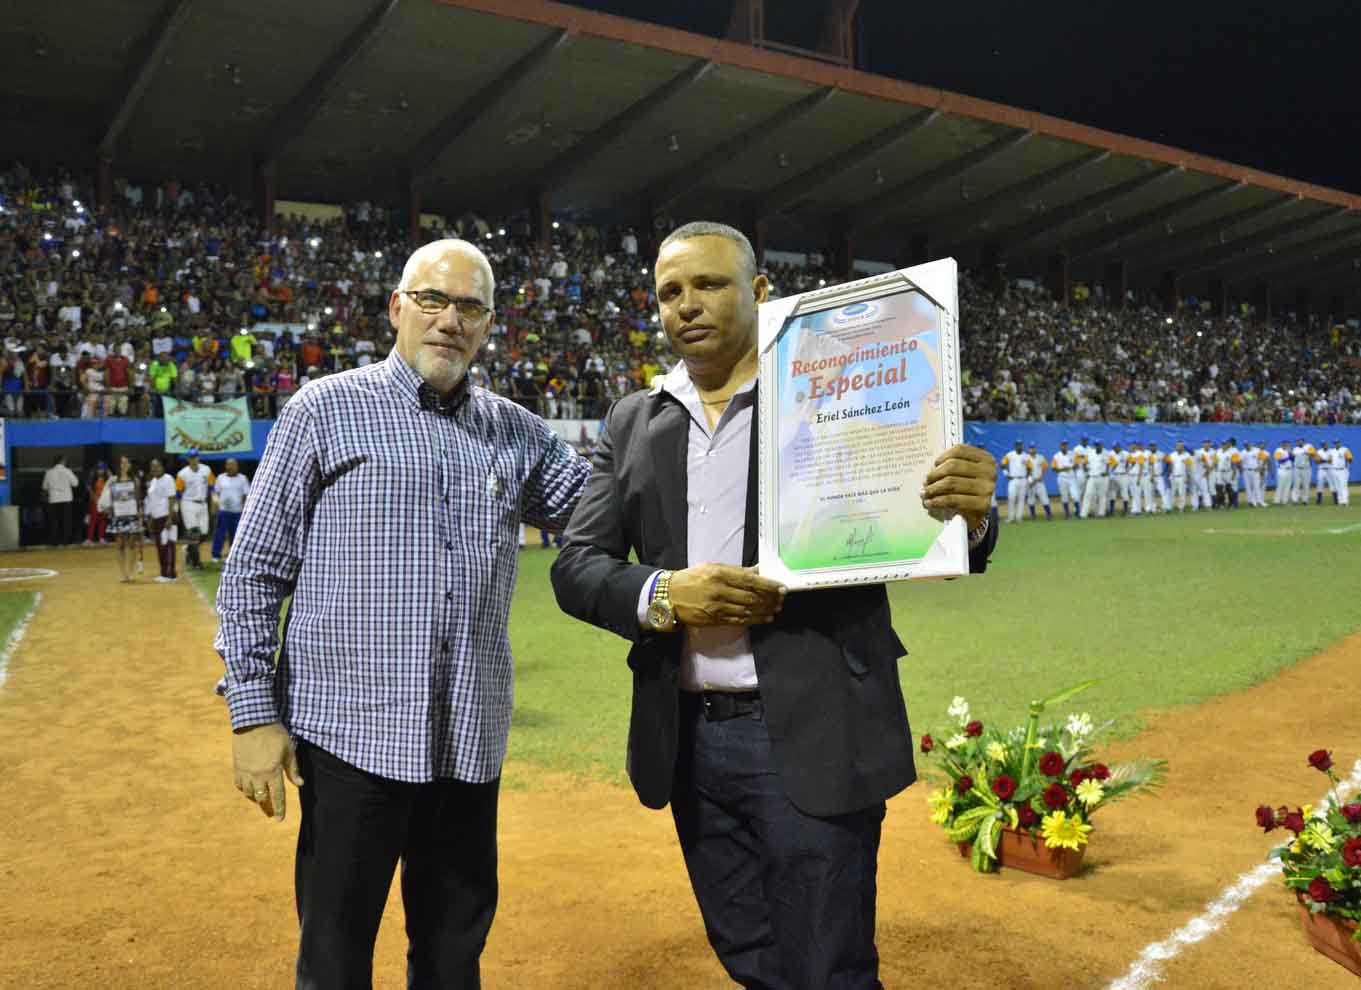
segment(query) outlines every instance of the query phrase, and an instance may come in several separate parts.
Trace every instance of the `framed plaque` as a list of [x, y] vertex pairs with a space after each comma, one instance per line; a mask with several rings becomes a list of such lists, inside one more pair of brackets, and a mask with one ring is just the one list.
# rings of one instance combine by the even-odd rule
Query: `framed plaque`
[[929, 577], [950, 577], [968, 574], [967, 530], [961, 515], [929, 513], [920, 502], [924, 480], [939, 454], [962, 441], [963, 429], [958, 340], [957, 265], [952, 258], [764, 303], [759, 307], [759, 572], [796, 590]]

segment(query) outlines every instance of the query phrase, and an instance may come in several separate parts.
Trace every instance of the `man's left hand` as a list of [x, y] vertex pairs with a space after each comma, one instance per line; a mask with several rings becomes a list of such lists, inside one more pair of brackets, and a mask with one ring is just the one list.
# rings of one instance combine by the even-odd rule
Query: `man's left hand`
[[977, 529], [989, 515], [998, 473], [996, 459], [984, 449], [970, 445], [957, 445], [940, 455], [926, 478], [922, 494], [923, 507], [934, 513], [959, 513], [963, 516], [970, 531]]

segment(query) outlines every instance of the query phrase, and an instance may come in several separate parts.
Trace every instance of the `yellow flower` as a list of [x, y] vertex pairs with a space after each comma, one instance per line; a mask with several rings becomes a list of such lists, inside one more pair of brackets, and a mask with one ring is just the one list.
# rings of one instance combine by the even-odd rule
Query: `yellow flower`
[[1304, 844], [1324, 853], [1331, 852], [1335, 843], [1335, 836], [1327, 822], [1320, 820], [1309, 825], [1301, 836], [1301, 840]]
[[1092, 779], [1086, 779], [1076, 789], [1076, 795], [1085, 807], [1090, 809], [1101, 802], [1104, 797], [1104, 788], [1098, 780]]
[[1005, 761], [1007, 757], [1007, 751], [1005, 746], [999, 742], [993, 741], [988, 744], [985, 751], [988, 758], [1000, 763]]
[[1076, 851], [1088, 842], [1088, 836], [1093, 827], [1085, 823], [1076, 815], [1069, 817], [1064, 811], [1055, 811], [1042, 819], [1042, 835], [1048, 848], [1066, 848]]
[[1303, 851], [1303, 847], [1300, 841], [1296, 840], [1290, 847], [1290, 852], [1297, 855]]
[[928, 796], [927, 802], [931, 810], [931, 821], [935, 824], [942, 825], [947, 822], [953, 810], [954, 800], [952, 792], [947, 788], [938, 791]]

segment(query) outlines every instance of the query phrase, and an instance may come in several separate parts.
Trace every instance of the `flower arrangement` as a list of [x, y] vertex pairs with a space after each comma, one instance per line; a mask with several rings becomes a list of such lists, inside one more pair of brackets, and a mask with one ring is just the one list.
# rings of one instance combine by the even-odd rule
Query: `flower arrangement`
[[957, 727], [939, 738], [928, 734], [921, 737], [921, 752], [938, 756], [946, 785], [928, 796], [932, 821], [943, 828], [953, 843], [973, 843], [971, 862], [976, 872], [992, 872], [998, 865], [997, 845], [1003, 828], [1042, 838], [1047, 849], [1081, 850], [1089, 840], [1095, 811], [1117, 800], [1158, 786], [1165, 780], [1166, 762], [1153, 760], [1110, 766], [1093, 760], [1092, 741], [1106, 725], [1095, 727], [1088, 713], [1070, 715], [1061, 723], [1039, 723], [1047, 707], [1059, 705], [1096, 683], [1090, 680], [1030, 705], [1027, 724], [1005, 729], [989, 728], [974, 718], [965, 699], [957, 696], [947, 711]]
[[[1271, 851], [1270, 858], [1279, 860], [1286, 887], [1294, 891], [1311, 914], [1325, 914], [1347, 921], [1361, 923], [1361, 793], [1352, 795], [1350, 801], [1344, 802], [1338, 792], [1339, 783], [1330, 751], [1319, 749], [1309, 755], [1308, 764], [1329, 778], [1330, 795], [1316, 812], [1309, 804], [1297, 808], [1261, 806], [1256, 809], [1256, 822], [1267, 834], [1279, 828], [1294, 835], [1288, 843]], [[1361, 944], [1361, 927], [1351, 937]]]

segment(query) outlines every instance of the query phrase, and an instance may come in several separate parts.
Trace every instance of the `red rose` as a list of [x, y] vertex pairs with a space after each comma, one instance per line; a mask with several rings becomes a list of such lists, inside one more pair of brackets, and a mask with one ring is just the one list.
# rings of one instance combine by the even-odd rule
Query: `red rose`
[[1324, 876], [1317, 876], [1309, 883], [1308, 892], [1309, 898], [1317, 903], [1326, 903], [1334, 899], [1335, 895], [1332, 886]]
[[1264, 833], [1268, 833], [1272, 831], [1277, 827], [1277, 823], [1274, 810], [1268, 806], [1259, 806], [1256, 811], [1256, 819], [1257, 825], [1263, 829]]
[[956, 790], [961, 794], [965, 794], [972, 789], [974, 783], [971, 777], [967, 775], [963, 775], [956, 780], [955, 785]]
[[1070, 784], [1075, 788], [1088, 779], [1091, 775], [1089, 770], [1085, 769], [1079, 769], [1072, 772], [1069, 777]]
[[1346, 821], [1352, 824], [1361, 824], [1361, 803], [1353, 803], [1341, 806], [1340, 811]]
[[1354, 867], [1361, 866], [1361, 837], [1356, 837], [1347, 841], [1342, 848], [1342, 858], [1346, 865]]
[[1332, 768], [1333, 764], [1329, 751], [1320, 749], [1311, 753], [1307, 759], [1310, 765], [1321, 772], [1326, 772]]
[[1110, 772], [1107, 766], [1098, 762], [1090, 768], [1091, 776], [1099, 781], [1104, 781], [1109, 778]]
[[1041, 816], [1036, 812], [1027, 804], [1018, 808], [1018, 818], [1020, 827], [1025, 828], [1033, 828], [1037, 826], [1041, 823]]
[[964, 731], [965, 735], [971, 737], [981, 737], [983, 730], [983, 724], [979, 721], [975, 720], [970, 722], [965, 726]]
[[1057, 810], [1065, 807], [1068, 800], [1067, 792], [1061, 784], [1054, 783], [1044, 789], [1042, 796], [1045, 804], [1052, 810]]
[[1038, 766], [1041, 772], [1045, 775], [1051, 777], [1057, 777], [1062, 775], [1065, 764], [1061, 754], [1051, 751], [1046, 753], [1040, 758]]
[[1304, 829], [1306, 824], [1304, 816], [1300, 810], [1285, 813], [1278, 823], [1298, 836]]
[[1001, 800], [1009, 800], [1014, 794], [1016, 790], [1016, 783], [1010, 776], [1003, 774], [994, 780], [991, 785], [994, 792]]
[[934, 748], [934, 741], [930, 735], [928, 734], [922, 736], [920, 743], [921, 751], [924, 753], [930, 753]]

